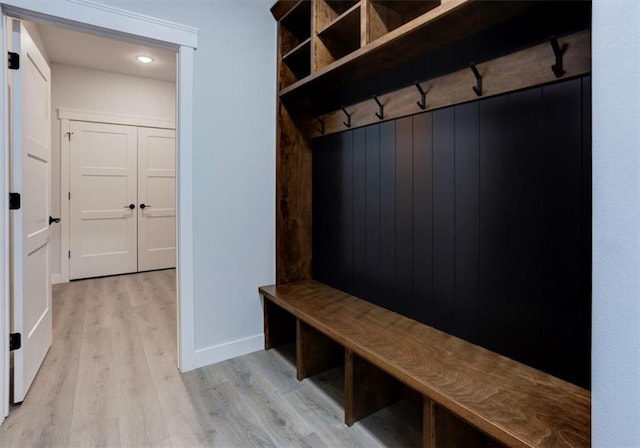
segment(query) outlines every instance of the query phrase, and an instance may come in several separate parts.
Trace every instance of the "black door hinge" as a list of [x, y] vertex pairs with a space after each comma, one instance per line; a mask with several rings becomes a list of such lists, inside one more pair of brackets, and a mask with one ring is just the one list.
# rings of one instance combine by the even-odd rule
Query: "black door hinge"
[[68, 251], [68, 257], [70, 260], [71, 256], [71, 251]]
[[8, 52], [8, 68], [12, 70], [18, 70], [20, 67], [20, 55], [17, 53], [12, 52]]
[[9, 209], [12, 210], [19, 210], [21, 207], [21, 197], [19, 193], [9, 193]]
[[12, 351], [20, 349], [22, 345], [21, 342], [21, 333], [10, 333], [10, 351]]

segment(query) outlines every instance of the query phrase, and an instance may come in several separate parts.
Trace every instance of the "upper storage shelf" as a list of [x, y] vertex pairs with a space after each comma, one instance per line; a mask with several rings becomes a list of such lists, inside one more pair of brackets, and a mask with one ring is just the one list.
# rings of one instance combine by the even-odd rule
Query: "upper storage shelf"
[[281, 47], [282, 53], [285, 54], [311, 37], [311, 2], [306, 0], [299, 0], [280, 20], [280, 27], [282, 32]]
[[[279, 93], [282, 100], [288, 101], [298, 98], [312, 98], [316, 95], [339, 89], [356, 81], [416, 58], [510, 19], [531, 9], [544, 2], [528, 1], [422, 0], [367, 0], [355, 1], [302, 0], [315, 10], [311, 39], [316, 39], [311, 49], [311, 73], [283, 86]], [[301, 6], [296, 4], [279, 19], [281, 26], [291, 27], [287, 21]], [[278, 1], [271, 10], [276, 18], [286, 8]], [[323, 17], [318, 12], [320, 8], [329, 12]], [[282, 46], [281, 51], [286, 52], [294, 48]]]
[[368, 24], [365, 32], [368, 38], [367, 43], [375, 40], [394, 30], [433, 9], [441, 5], [439, 0], [416, 1], [408, 0], [370, 0], [368, 3]]
[[[311, 13], [312, 3], [307, 0], [299, 0], [295, 2], [285, 1], [284, 5], [279, 5], [276, 13], [281, 14], [279, 22], [279, 55], [282, 61], [280, 70], [281, 88], [290, 85], [308, 76], [311, 72]], [[288, 5], [288, 9], [283, 8]]]
[[[317, 38], [314, 65], [316, 71], [338, 60], [360, 48], [361, 44], [361, 6], [359, 2], [335, 2], [327, 2], [323, 0], [317, 0], [315, 29]], [[326, 20], [320, 20], [321, 15]]]

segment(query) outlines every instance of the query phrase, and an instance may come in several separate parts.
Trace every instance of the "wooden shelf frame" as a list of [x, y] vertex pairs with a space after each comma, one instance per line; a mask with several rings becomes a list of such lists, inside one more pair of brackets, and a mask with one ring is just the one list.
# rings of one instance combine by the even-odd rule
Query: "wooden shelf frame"
[[[479, 375], [481, 390], [489, 390], [493, 383], [487, 372], [499, 364], [505, 369], [505, 379], [516, 373], [535, 379], [532, 383], [508, 388], [503, 393], [519, 392], [530, 385], [532, 393], [527, 398], [554, 390], [544, 398], [551, 405], [559, 397], [559, 404], [541, 413], [536, 412], [543, 400], [524, 403], [520, 395], [503, 408], [513, 414], [507, 423], [495, 414], [497, 407], [478, 408], [473, 396], [470, 402], [455, 396], [456, 387], [446, 392], [436, 389], [433, 378], [421, 377], [425, 368], [410, 372], [396, 362], [397, 349], [378, 354], [342, 333], [354, 331], [368, 313], [326, 319], [297, 311], [278, 298], [278, 289], [292, 282], [312, 282], [312, 158], [311, 138], [319, 135], [317, 120], [303, 113], [314, 100], [340, 89], [350, 89], [354, 84], [445, 47], [506, 22], [520, 19], [534, 8], [539, 18], [539, 3], [534, 1], [496, 2], [492, 1], [448, 0], [422, 5], [422, 10], [406, 11], [416, 4], [398, 4], [380, 0], [357, 0], [344, 3], [325, 0], [281, 0], [271, 9], [277, 20], [291, 20], [303, 1], [310, 5], [309, 36], [283, 46], [283, 32], [279, 33], [277, 134], [276, 191], [276, 286], [261, 289], [265, 297], [265, 348], [297, 340], [297, 369], [299, 379], [343, 362], [345, 366], [345, 420], [350, 424], [397, 397], [397, 388], [389, 378], [401, 381], [424, 396], [424, 446], [432, 447], [468, 433], [470, 439], [449, 444], [453, 446], [479, 446], [468, 441], [477, 436], [476, 428], [510, 446], [557, 446], [560, 439], [569, 436], [575, 439], [574, 446], [588, 445], [590, 393], [546, 374], [541, 375], [492, 353], [482, 369], [458, 353], [470, 346], [455, 341], [452, 351], [464, 366], [463, 371]], [[553, 63], [553, 52], [548, 44], [541, 44], [516, 57], [516, 53], [476, 64], [484, 78], [483, 97], [556, 81], [549, 66]], [[468, 68], [421, 83], [427, 93], [425, 110], [477, 99], [471, 88], [476, 80]], [[565, 78], [590, 72], [590, 32], [587, 37], [563, 36], [559, 41], [565, 49]], [[415, 102], [420, 98], [416, 86], [409, 86], [379, 97], [385, 107], [384, 120], [421, 112]], [[322, 59], [322, 40], [339, 39], [347, 28], [339, 29], [358, 9], [360, 26], [355, 27], [360, 36], [357, 49], [340, 57], [335, 55]], [[370, 99], [348, 107], [352, 115], [352, 128], [378, 122], [376, 105]], [[425, 346], [443, 347], [454, 339], [434, 340], [421, 328], [407, 337], [410, 344], [416, 343], [415, 353]], [[371, 31], [371, 12], [390, 7], [402, 18], [385, 24], [381, 31]], [[325, 134], [344, 131], [342, 111], [323, 114]], [[541, 418], [559, 436], [555, 439], [541, 426], [529, 434], [524, 426], [539, 425]], [[300, 307], [313, 304], [326, 290], [312, 294], [299, 303]], [[307, 49], [310, 73], [301, 70], [294, 74], [289, 65], [306, 67]], [[382, 386], [362, 390], [365, 377]], [[366, 400], [372, 390], [382, 391], [375, 400]], [[341, 303], [354, 299], [336, 291]], [[318, 289], [318, 284], [300, 284], [303, 288]], [[316, 304], [315, 310], [326, 310], [330, 306]], [[558, 427], [564, 423], [573, 429], [567, 432]], [[523, 420], [520, 416], [532, 414], [537, 418]], [[551, 1], [541, 10], [554, 9]], [[557, 395], [558, 390], [566, 392], [566, 399]], [[457, 424], [453, 415], [463, 418]], [[340, 359], [341, 348], [344, 352], [344, 361]], [[389, 338], [399, 331], [389, 331]], [[443, 357], [445, 363], [455, 358]], [[428, 354], [417, 358], [428, 360]]]
[[292, 49], [296, 48], [311, 37], [311, 3], [307, 0], [300, 0], [292, 6], [290, 10], [285, 13], [280, 20], [279, 32], [280, 34], [280, 49], [281, 54], [288, 54]]
[[367, 26], [365, 30], [367, 37], [367, 43], [374, 41], [388, 33], [439, 6], [441, 0], [423, 0], [419, 1], [405, 0], [367, 0], [368, 16]]
[[305, 40], [282, 57], [283, 62], [297, 78], [301, 78], [310, 74], [311, 70], [311, 63], [310, 59], [311, 51], [311, 38]]
[[[369, 99], [346, 107], [351, 115], [351, 129], [415, 114], [478, 99], [472, 88], [475, 84], [475, 79], [470, 69], [466, 68], [437, 78], [422, 81], [420, 84], [427, 94], [425, 108], [420, 108], [417, 104], [421, 99], [418, 89], [413, 85], [404, 87], [379, 97], [384, 106], [384, 119], [380, 120], [375, 114], [378, 110], [376, 103]], [[556, 61], [549, 43], [545, 42], [538, 45], [477, 65], [478, 69], [483, 76], [483, 98], [556, 81], [557, 79], [551, 67]], [[586, 30], [557, 39], [565, 50], [563, 57], [564, 74], [561, 79], [566, 79], [587, 74], [591, 71], [591, 32]], [[317, 119], [311, 119], [303, 125], [311, 139], [347, 130], [344, 124], [344, 114], [341, 109], [317, 117], [324, 123], [324, 133], [320, 132]]]
[[357, 2], [348, 9], [316, 32], [314, 58], [313, 65], [316, 70], [336, 61], [353, 52], [360, 48], [361, 42], [361, 3]]
[[355, 18], [359, 15], [361, 6], [359, 2], [355, 2], [352, 6], [321, 29], [317, 31], [318, 35], [330, 38], [337, 39], [346, 32], [354, 32], [354, 25], [358, 26], [355, 30], [359, 32], [360, 26], [360, 21]]
[[363, 0], [314, 0], [314, 10], [315, 16], [313, 19], [313, 28], [316, 33], [325, 28], [335, 21], [346, 12], [351, 9], [357, 4], [361, 4]]
[[[337, 60], [325, 65], [313, 62], [314, 69], [312, 74], [280, 90], [279, 97], [284, 100], [312, 97], [330, 87], [355, 81], [364, 77], [387, 69], [490, 27], [508, 20], [517, 15], [525, 12], [534, 6], [536, 2], [478, 2], [471, 0], [442, 0], [441, 4], [418, 17]], [[313, 12], [317, 22], [318, 10], [317, 5]], [[361, 20], [361, 29], [369, 26]], [[318, 52], [313, 51], [315, 59]]]
[[[280, 85], [279, 97], [288, 103], [292, 101], [313, 99], [317, 95], [325, 95], [332, 90], [337, 91], [360, 80], [422, 56], [535, 9], [553, 11], [553, 2], [537, 2], [533, 0], [512, 1], [440, 0], [358, 0], [352, 1], [300, 0], [283, 13], [285, 3], [279, 2], [271, 9], [280, 15], [280, 54], [288, 54], [311, 37], [310, 72], [301, 76], [292, 76]], [[296, 20], [305, 24], [292, 25]]]

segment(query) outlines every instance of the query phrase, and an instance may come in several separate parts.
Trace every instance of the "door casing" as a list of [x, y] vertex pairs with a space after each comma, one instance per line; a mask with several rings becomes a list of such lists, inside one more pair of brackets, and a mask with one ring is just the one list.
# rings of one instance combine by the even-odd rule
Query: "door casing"
[[[193, 141], [193, 70], [194, 52], [197, 47], [198, 29], [109, 6], [84, 0], [59, 0], [55, 2], [34, 2], [27, 0], [0, 0], [0, 49], [3, 55], [7, 54], [7, 15], [21, 19], [65, 27], [73, 30], [87, 32], [140, 44], [170, 49], [177, 52], [176, 115], [177, 133], [176, 140], [178, 185], [177, 206], [178, 210], [177, 229], [177, 311], [178, 367], [183, 373], [195, 367], [193, 283], [193, 207], [191, 174], [193, 165], [192, 147]], [[0, 57], [0, 64], [0, 155], [0, 295], [0, 421], [9, 413], [9, 260], [9, 143], [7, 57]]]

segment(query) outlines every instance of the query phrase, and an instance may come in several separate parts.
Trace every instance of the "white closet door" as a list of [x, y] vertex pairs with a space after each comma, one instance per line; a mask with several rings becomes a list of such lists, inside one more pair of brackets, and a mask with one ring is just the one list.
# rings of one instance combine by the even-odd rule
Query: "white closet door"
[[75, 279], [135, 272], [137, 267], [137, 127], [129, 126], [71, 121], [70, 160], [70, 278]]
[[176, 173], [175, 130], [138, 128], [138, 196], [139, 200], [138, 217], [138, 265], [139, 271], [169, 268], [175, 267], [176, 261], [176, 190], [175, 179]]

